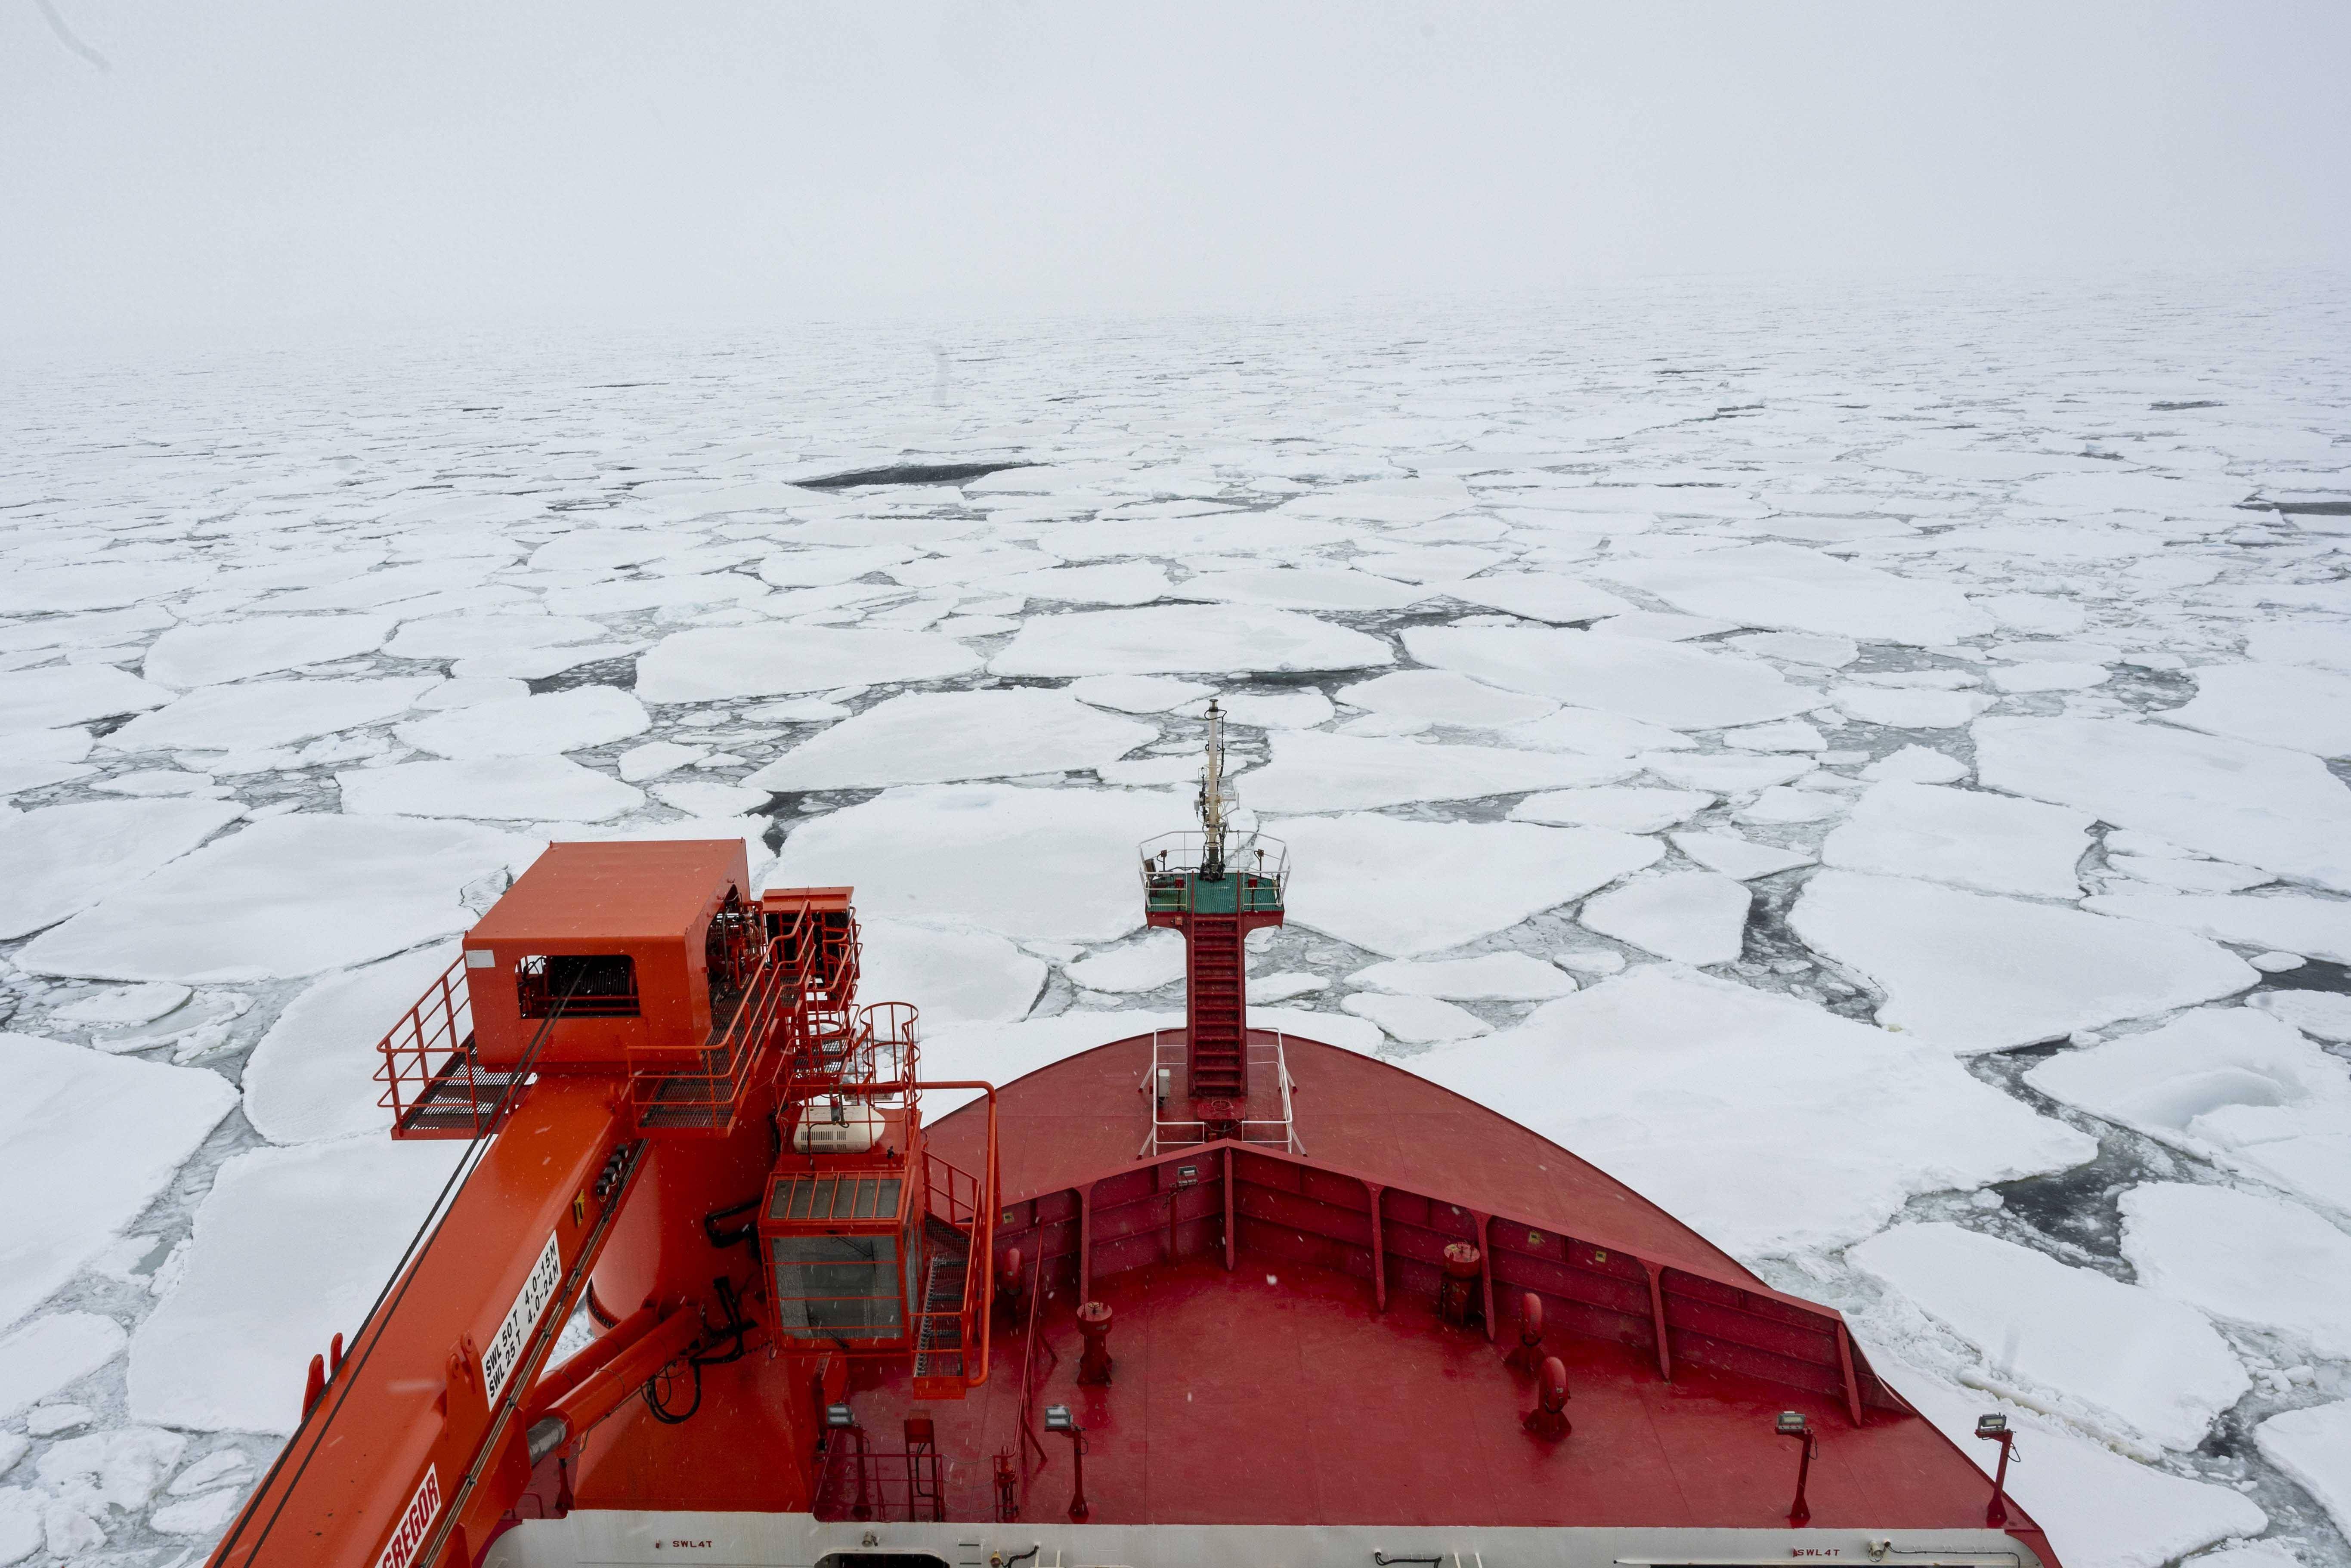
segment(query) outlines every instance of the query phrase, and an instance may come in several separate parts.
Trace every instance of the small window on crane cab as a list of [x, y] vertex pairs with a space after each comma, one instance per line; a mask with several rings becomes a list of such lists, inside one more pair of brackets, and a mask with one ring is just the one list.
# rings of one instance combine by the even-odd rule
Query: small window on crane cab
[[640, 1007], [632, 956], [626, 955], [538, 955], [523, 956], [517, 964], [517, 979], [521, 1018], [543, 1019], [554, 1016], [559, 1007], [563, 1018], [633, 1018], [639, 1016]]

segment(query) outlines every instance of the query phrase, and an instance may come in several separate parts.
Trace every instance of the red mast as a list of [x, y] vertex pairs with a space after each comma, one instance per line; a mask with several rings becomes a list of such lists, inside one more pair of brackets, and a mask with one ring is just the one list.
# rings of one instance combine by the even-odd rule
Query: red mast
[[[1224, 713], [1212, 698], [1207, 710], [1207, 754], [1196, 801], [1201, 831], [1164, 835], [1143, 845], [1146, 915], [1149, 925], [1183, 930], [1187, 943], [1187, 995], [1184, 1092], [1207, 1138], [1232, 1136], [1248, 1115], [1252, 1091], [1246, 1014], [1245, 939], [1249, 931], [1282, 924], [1285, 860], [1281, 845], [1251, 833], [1236, 844], [1232, 820], [1238, 799], [1224, 775]], [[1162, 1082], [1157, 1092], [1165, 1098], [1173, 1085]]]

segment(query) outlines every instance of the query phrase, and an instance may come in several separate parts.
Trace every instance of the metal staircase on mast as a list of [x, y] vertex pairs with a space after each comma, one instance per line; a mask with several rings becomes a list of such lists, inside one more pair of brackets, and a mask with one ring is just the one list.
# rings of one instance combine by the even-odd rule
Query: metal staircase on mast
[[1242, 940], [1236, 915], [1202, 914], [1196, 910], [1190, 918], [1187, 969], [1187, 1042], [1188, 1090], [1193, 1098], [1245, 1099], [1247, 1094], [1246, 1033], [1244, 1015]]

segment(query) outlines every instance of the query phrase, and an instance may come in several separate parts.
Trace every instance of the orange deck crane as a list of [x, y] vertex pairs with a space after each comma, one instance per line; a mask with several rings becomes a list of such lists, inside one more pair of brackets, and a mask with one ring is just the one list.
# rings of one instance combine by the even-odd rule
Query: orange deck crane
[[[370, 1568], [474, 1568], [496, 1536], [521, 1521], [655, 1494], [677, 1506], [805, 1511], [819, 1489], [832, 1406], [859, 1360], [908, 1361], [925, 1398], [956, 1398], [987, 1377], [990, 1236], [998, 1201], [992, 1090], [987, 1094], [990, 1128], [981, 1169], [956, 1170], [925, 1148], [914, 1008], [858, 1004], [859, 942], [848, 888], [749, 893], [744, 844], [732, 841], [554, 844], [463, 939], [461, 956], [382, 1043], [379, 1073], [395, 1138], [466, 1141], [448, 1185], [363, 1325], [312, 1364], [301, 1425], [212, 1556], [222, 1568], [350, 1564]], [[604, 1332], [561, 1362], [552, 1355], [564, 1326], [582, 1306]], [[784, 1358], [803, 1397], [776, 1399], [773, 1361]], [[634, 1398], [654, 1419], [607, 1422]]]

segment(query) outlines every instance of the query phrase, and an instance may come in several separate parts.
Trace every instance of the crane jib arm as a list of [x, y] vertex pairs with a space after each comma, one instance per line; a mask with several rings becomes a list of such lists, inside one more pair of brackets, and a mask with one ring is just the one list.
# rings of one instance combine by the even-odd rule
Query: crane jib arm
[[637, 1155], [623, 1085], [601, 1076], [540, 1080], [486, 1147], [437, 1228], [358, 1336], [272, 1474], [233, 1526], [212, 1561], [222, 1568], [336, 1564], [399, 1568], [471, 1560], [530, 1480], [528, 1426], [531, 1393], [629, 1187], [626, 1179], [599, 1181], [609, 1166], [624, 1179]]

